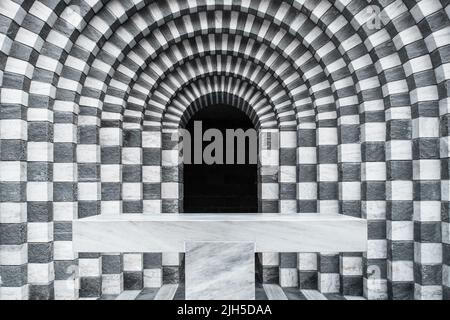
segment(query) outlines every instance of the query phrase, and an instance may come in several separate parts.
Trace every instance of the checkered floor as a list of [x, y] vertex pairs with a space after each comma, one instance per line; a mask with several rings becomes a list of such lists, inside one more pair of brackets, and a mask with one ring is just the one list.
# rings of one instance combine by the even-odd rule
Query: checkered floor
[[[263, 285], [259, 284], [256, 289], [256, 300], [365, 300], [365, 298], [358, 296], [345, 296], [337, 294], [323, 294], [316, 290], [300, 290], [296, 288], [282, 288], [278, 285], [270, 284]], [[119, 295], [104, 295], [99, 298], [82, 298], [79, 300], [184, 300], [185, 296], [184, 291], [184, 285], [172, 284], [162, 285], [162, 288], [146, 288], [142, 290], [135, 290], [125, 291]]]

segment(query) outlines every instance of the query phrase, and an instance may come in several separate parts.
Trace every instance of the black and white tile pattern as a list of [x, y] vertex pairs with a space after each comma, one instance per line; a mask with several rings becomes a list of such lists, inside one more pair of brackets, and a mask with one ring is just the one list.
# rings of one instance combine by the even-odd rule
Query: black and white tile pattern
[[[357, 0], [233, 1], [106, 0], [48, 1], [1, 0], [0, 11], [0, 299], [70, 299], [116, 295], [132, 296], [130, 289], [151, 297], [163, 283], [181, 282], [183, 257], [178, 254], [72, 254], [72, 220], [94, 215], [178, 213], [182, 212], [182, 171], [173, 158], [178, 151], [169, 136], [186, 123], [194, 112], [214, 102], [231, 104], [246, 112], [259, 131], [263, 155], [259, 167], [259, 211], [291, 214], [336, 212], [366, 218], [369, 224], [368, 252], [363, 254], [277, 253], [260, 255], [262, 278], [286, 286], [297, 286], [302, 290], [320, 290], [320, 294], [364, 295], [368, 299], [450, 299], [449, 147], [450, 3], [446, 0]], [[381, 8], [379, 29], [374, 22], [369, 6]]]

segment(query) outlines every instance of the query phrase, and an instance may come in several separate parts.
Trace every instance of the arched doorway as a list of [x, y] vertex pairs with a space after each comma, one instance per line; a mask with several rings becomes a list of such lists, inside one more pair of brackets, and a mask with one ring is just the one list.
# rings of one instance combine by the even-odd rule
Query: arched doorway
[[[254, 126], [246, 114], [238, 109], [227, 105], [212, 105], [197, 112], [189, 121], [186, 126], [191, 136], [191, 146], [192, 164], [184, 163], [183, 174], [183, 188], [184, 192], [183, 203], [183, 212], [188, 213], [253, 213], [258, 212], [257, 165], [254, 160], [257, 156], [257, 142], [253, 145], [250, 138], [245, 138], [245, 149], [238, 150], [238, 144], [236, 139], [233, 144], [229, 144], [228, 137], [226, 130], [230, 129], [234, 130], [241, 129], [245, 132], [249, 129], [254, 130]], [[222, 159], [211, 164], [202, 157], [200, 163], [194, 159], [195, 145], [195, 140], [202, 139], [204, 134], [209, 129], [218, 129], [223, 137], [223, 155], [216, 154], [217, 150], [211, 152], [215, 159]], [[211, 137], [210, 141], [202, 141], [201, 151], [203, 155], [206, 149], [215, 139]], [[244, 163], [238, 161], [238, 152], [242, 153], [245, 150], [245, 159]], [[234, 153], [234, 158], [231, 164], [228, 160], [233, 158]], [[256, 130], [254, 136], [257, 139]]]

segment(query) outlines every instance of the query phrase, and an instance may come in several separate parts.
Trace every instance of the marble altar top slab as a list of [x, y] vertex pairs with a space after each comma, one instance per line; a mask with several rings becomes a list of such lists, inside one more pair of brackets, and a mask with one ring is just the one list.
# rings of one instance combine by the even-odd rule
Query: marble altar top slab
[[240, 214], [157, 214], [153, 215], [131, 214], [125, 214], [114, 216], [102, 215], [76, 220], [73, 224], [74, 251], [82, 252], [185, 252], [185, 241], [250, 241], [255, 243], [255, 252], [366, 252], [367, 240], [367, 220], [336, 214], [319, 214], [315, 213], [292, 215], [270, 214]]

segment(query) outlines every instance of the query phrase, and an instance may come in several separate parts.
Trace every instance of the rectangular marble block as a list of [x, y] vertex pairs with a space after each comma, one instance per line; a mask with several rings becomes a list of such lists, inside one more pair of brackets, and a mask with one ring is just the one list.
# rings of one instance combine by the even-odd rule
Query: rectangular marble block
[[187, 300], [255, 300], [255, 244], [252, 242], [234, 242], [230, 241], [222, 242], [185, 242], [185, 287]]
[[165, 214], [152, 215], [132, 214], [124, 214], [116, 216], [106, 216], [102, 215], [76, 220], [73, 224], [73, 240], [75, 252], [184, 252], [185, 242], [194, 241], [213, 241], [224, 242], [228, 241], [249, 242], [255, 243], [256, 252], [366, 252], [367, 240], [367, 220], [336, 214], [311, 214], [291, 215], [269, 214], [181, 214], [177, 215]]

